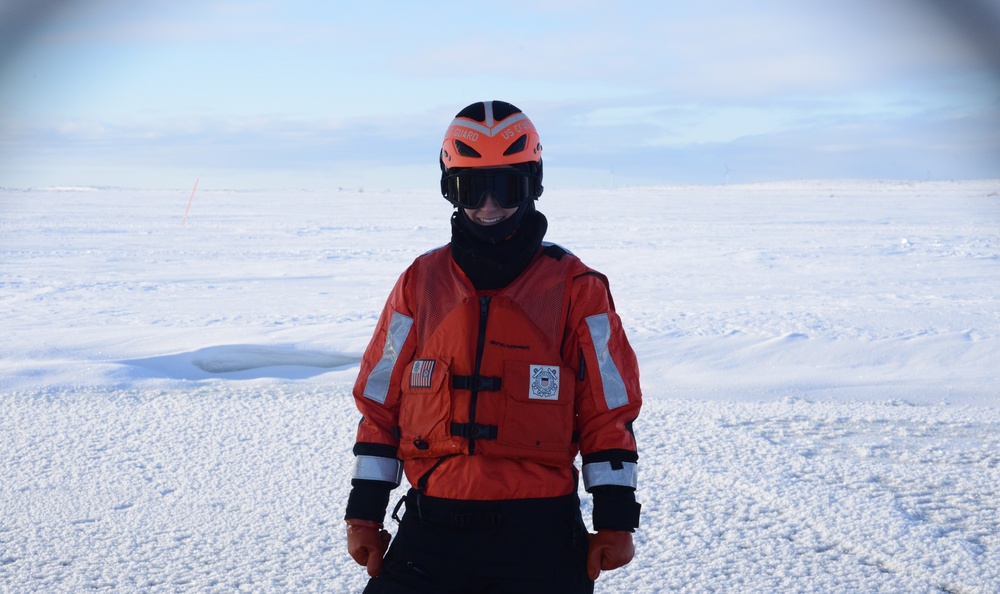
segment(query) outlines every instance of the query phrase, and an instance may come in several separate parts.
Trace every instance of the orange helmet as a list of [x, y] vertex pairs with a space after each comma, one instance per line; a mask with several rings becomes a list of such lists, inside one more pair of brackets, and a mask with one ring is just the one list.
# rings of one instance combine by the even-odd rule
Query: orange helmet
[[447, 198], [446, 178], [458, 170], [470, 168], [492, 168], [512, 166], [531, 178], [530, 190], [531, 198], [536, 198], [542, 193], [542, 148], [536, 129], [528, 117], [518, 108], [510, 103], [495, 100], [474, 103], [466, 107], [457, 114], [447, 129], [440, 153], [440, 164], [442, 172], [442, 193]]
[[524, 113], [512, 104], [500, 101], [488, 101], [473, 103], [458, 113], [448, 128], [442, 146], [441, 159], [445, 169], [457, 167], [495, 167], [530, 162], [540, 162], [542, 149], [538, 135], [532, 123]]

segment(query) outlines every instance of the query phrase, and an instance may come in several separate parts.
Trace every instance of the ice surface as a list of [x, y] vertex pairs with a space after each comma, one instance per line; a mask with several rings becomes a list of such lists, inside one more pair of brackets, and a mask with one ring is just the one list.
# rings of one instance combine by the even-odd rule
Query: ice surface
[[[548, 187], [538, 206], [550, 220], [548, 236], [609, 276], [617, 307], [640, 360], [645, 406], [636, 426], [640, 445], [642, 520], [634, 563], [600, 577], [598, 592], [1000, 592], [1000, 181], [908, 182], [844, 180], [734, 186], [684, 186], [567, 192]], [[350, 395], [358, 361], [394, 279], [416, 255], [447, 241], [450, 206], [433, 192], [198, 192], [181, 226], [190, 192], [66, 187], [0, 191], [0, 507], [0, 592], [358, 592], [366, 578], [344, 549], [343, 522], [357, 416]]]

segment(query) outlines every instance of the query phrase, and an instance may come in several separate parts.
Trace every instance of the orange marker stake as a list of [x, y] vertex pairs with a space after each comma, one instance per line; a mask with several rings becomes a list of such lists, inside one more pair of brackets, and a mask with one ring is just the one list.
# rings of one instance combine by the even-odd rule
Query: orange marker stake
[[193, 201], [193, 197], [197, 187], [199, 179], [197, 177], [187, 204], [184, 215], [182, 219], [182, 226], [186, 225], [185, 224], [186, 220], [191, 203]]

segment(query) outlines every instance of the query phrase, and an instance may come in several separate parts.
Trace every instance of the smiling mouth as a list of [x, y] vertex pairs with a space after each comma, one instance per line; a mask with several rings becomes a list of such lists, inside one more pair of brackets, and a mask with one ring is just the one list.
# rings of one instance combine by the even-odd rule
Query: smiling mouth
[[484, 225], [493, 225], [498, 223], [506, 219], [506, 216], [499, 216], [497, 217], [487, 218], [483, 218], [477, 217], [476, 219], [479, 224]]

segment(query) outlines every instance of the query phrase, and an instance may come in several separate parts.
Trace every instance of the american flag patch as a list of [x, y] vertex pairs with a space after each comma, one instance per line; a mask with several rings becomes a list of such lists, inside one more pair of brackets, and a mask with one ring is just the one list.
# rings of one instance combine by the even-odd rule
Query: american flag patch
[[412, 367], [410, 381], [410, 388], [430, 388], [432, 383], [432, 376], [435, 360], [415, 360]]

